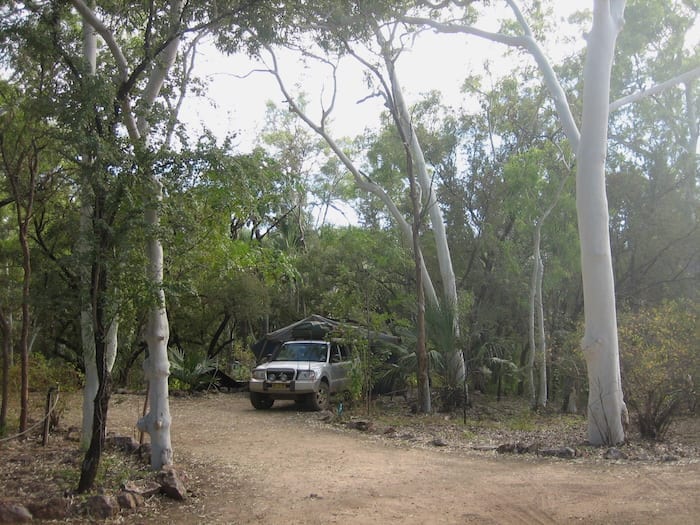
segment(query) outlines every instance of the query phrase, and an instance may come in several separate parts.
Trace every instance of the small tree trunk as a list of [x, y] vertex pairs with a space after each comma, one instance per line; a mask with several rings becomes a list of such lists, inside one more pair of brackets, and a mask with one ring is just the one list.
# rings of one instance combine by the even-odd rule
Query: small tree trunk
[[536, 332], [535, 328], [536, 320], [536, 308], [537, 282], [539, 267], [539, 249], [540, 229], [538, 223], [535, 228], [534, 238], [533, 265], [531, 275], [529, 302], [529, 349], [527, 363], [527, 373], [526, 375], [530, 404], [533, 410], [536, 406], [537, 401], [534, 368], [535, 366], [536, 348]]
[[[30, 311], [29, 307], [31, 274], [31, 263], [27, 232], [28, 226], [29, 212], [20, 225], [20, 240], [23, 257], [23, 268], [24, 272], [22, 294], [22, 320], [20, 342], [21, 368], [20, 418], [19, 425], [19, 432], [22, 433], [27, 429], [28, 413], [28, 380], [29, 358], [29, 341]], [[20, 213], [18, 203], [18, 214]]]
[[[89, 446], [82, 463], [80, 480], [77, 489], [78, 493], [84, 493], [93, 487], [104, 447], [108, 407], [111, 394], [111, 378], [106, 357], [108, 336], [105, 332], [105, 300], [107, 288], [107, 269], [104, 261], [93, 263], [91, 284], [92, 304], [92, 329], [94, 336], [95, 359], [98, 385], [94, 400], [91, 437]], [[104, 230], [96, 232], [99, 246], [97, 250], [103, 250], [108, 244], [108, 233]]]
[[537, 263], [537, 299], [536, 301], [538, 313], [539, 354], [541, 359], [539, 375], [539, 392], [537, 402], [537, 407], [542, 408], [546, 407], [548, 394], [547, 389], [547, 357], [546, 340], [544, 322], [544, 314], [542, 294], [542, 289], [544, 268], [541, 256], [538, 252]]
[[[89, 311], [82, 311], [81, 316], [81, 324], [83, 335], [83, 351], [85, 367], [85, 386], [83, 392], [83, 402], [81, 448], [88, 449], [92, 436], [95, 400], [99, 390], [99, 377], [96, 359], [95, 340]], [[111, 373], [116, 357], [118, 342], [118, 323], [115, 319], [111, 324], [105, 340], [105, 365], [111, 379]]]
[[85, 370], [85, 384], [83, 392], [82, 430], [81, 437], [81, 448], [86, 451], [90, 444], [92, 437], [92, 432], [94, 421], [94, 402], [98, 391], [99, 383], [97, 369], [95, 345], [95, 340], [92, 328], [91, 311], [84, 309], [81, 313], [81, 328], [83, 351], [83, 358]]
[[416, 350], [418, 365], [418, 380], [419, 412], [424, 413], [432, 412], [426, 341], [425, 312], [425, 296], [422, 279], [422, 270], [424, 265], [420, 243], [421, 204], [418, 190], [413, 171], [410, 152], [407, 151], [407, 170], [409, 175], [410, 189], [413, 211], [412, 236], [416, 281], [417, 307], [417, 346]]
[[97, 474], [102, 452], [104, 448], [107, 413], [111, 391], [111, 374], [106, 370], [104, 342], [97, 342], [96, 347], [96, 356], [99, 384], [94, 400], [94, 412], [92, 430], [89, 448], [86, 453], [81, 466], [81, 474], [77, 490], [78, 493], [84, 493], [92, 488]]
[[0, 307], [0, 329], [3, 338], [2, 351], [3, 356], [2, 369], [2, 379], [1, 394], [2, 398], [0, 402], [0, 435], [3, 434], [7, 424], [7, 415], [9, 400], [9, 380], [11, 345], [11, 325]]
[[420, 267], [422, 256], [417, 240], [417, 235], [414, 235], [414, 252], [416, 261], [417, 297], [417, 326], [418, 336], [417, 341], [418, 381], [419, 409], [420, 413], [428, 413], [432, 412], [427, 352], [426, 347], [425, 312], [425, 298], [423, 288], [421, 281], [422, 277]]

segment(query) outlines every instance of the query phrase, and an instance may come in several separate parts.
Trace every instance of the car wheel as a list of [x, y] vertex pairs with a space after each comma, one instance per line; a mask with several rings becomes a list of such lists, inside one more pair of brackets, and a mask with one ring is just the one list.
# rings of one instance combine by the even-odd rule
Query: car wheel
[[250, 392], [250, 399], [252, 406], [256, 409], [268, 409], [272, 407], [274, 400], [270, 396], [256, 392]]
[[323, 410], [327, 410], [329, 406], [329, 386], [325, 381], [321, 381], [318, 391], [309, 395], [309, 407], [314, 410], [319, 411]]

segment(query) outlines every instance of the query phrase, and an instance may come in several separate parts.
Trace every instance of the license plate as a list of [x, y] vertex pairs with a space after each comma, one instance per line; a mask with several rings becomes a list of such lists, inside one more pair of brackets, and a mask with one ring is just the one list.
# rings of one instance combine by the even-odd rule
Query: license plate
[[273, 383], [270, 385], [270, 389], [275, 390], [285, 390], [287, 389], [287, 385], [284, 383]]

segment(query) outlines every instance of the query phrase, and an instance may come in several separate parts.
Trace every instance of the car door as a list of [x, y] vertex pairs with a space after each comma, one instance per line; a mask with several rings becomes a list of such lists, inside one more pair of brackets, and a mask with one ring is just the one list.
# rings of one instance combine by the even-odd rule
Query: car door
[[335, 343], [331, 345], [331, 358], [332, 378], [333, 384], [331, 388], [334, 393], [342, 392], [349, 389], [350, 385], [350, 376], [352, 364], [349, 347]]
[[343, 352], [341, 346], [336, 343], [332, 343], [331, 346], [330, 359], [331, 391], [334, 393], [340, 392], [347, 389], [349, 380], [349, 367], [350, 363], [345, 352]]

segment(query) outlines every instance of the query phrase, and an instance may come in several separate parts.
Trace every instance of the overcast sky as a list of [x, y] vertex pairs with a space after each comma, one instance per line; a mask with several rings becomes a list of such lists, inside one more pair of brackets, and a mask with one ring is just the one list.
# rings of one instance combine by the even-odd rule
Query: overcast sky
[[[255, 73], [245, 78], [240, 78], [260, 66], [243, 55], [228, 57], [221, 56], [210, 46], [203, 46], [197, 61], [197, 73], [210, 81], [208, 99], [190, 98], [182, 111], [182, 118], [191, 125], [194, 135], [200, 130], [202, 121], [220, 137], [230, 130], [239, 133], [241, 151], [248, 151], [255, 142], [264, 121], [266, 102], [271, 101], [282, 106], [282, 97], [272, 75], [263, 73]], [[515, 58], [502, 58], [508, 47], [478, 38], [425, 32], [417, 38], [411, 50], [404, 52], [396, 67], [409, 104], [418, 100], [421, 94], [433, 90], [441, 91], [447, 103], [457, 106], [463, 103], [459, 88], [468, 74], [482, 74], [484, 60], [490, 59], [493, 70], [506, 70]], [[359, 65], [351, 58], [343, 60], [339, 69], [339, 85], [338, 98], [333, 116], [333, 129], [336, 136], [356, 136], [367, 127], [376, 127], [383, 103], [377, 98], [357, 103], [368, 94]], [[289, 89], [297, 94], [301, 89], [308, 95], [313, 118], [319, 113], [312, 110], [324, 88], [324, 76], [320, 70], [303, 68], [288, 52], [280, 58], [280, 66]], [[557, 1], [557, 19], [562, 20], [573, 4], [570, 0]], [[557, 60], [572, 49], [560, 45], [551, 49], [552, 60]], [[488, 26], [481, 22], [479, 27], [494, 31], [498, 26], [494, 17]], [[579, 47], [583, 45], [582, 37], [577, 39]], [[330, 91], [326, 81], [325, 94]]]

